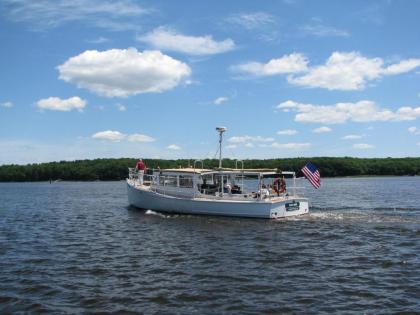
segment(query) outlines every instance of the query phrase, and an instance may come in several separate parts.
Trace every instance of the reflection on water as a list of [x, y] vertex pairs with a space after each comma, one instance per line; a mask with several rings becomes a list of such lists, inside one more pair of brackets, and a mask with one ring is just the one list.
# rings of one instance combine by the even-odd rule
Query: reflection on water
[[321, 190], [315, 190], [303, 181], [312, 203], [311, 213], [304, 216], [280, 220], [269, 220], [159, 214], [151, 210], [142, 211], [127, 206], [125, 182], [65, 183], [48, 184], [44, 183], [0, 184], [0, 313], [30, 313], [133, 312], [149, 314], [189, 314], [336, 313], [352, 313], [363, 314], [420, 312], [418, 295], [420, 262], [420, 177], [398, 177], [393, 178], [324, 179]]

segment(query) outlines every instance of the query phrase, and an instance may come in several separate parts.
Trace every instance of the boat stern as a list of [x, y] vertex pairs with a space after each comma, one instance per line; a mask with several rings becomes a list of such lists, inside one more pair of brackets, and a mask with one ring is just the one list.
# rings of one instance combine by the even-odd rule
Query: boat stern
[[274, 202], [271, 208], [270, 213], [270, 218], [275, 219], [307, 214], [309, 211], [309, 203], [308, 199], [304, 198], [291, 198], [286, 200], [278, 202]]

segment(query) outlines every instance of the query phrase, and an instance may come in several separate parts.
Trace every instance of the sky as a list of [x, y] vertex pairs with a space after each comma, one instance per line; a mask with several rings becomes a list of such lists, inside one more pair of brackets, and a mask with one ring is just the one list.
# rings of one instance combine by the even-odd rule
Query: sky
[[0, 0], [0, 164], [20, 164], [67, 160], [126, 157], [143, 158], [186, 158], [197, 159], [217, 157], [218, 139], [216, 126], [225, 126], [223, 157], [242, 159], [327, 156], [378, 157], [419, 157], [420, 151], [420, 0], [356, 1], [306, 1], [302, 0], [264, 1], [182, 1], [38, 0]]

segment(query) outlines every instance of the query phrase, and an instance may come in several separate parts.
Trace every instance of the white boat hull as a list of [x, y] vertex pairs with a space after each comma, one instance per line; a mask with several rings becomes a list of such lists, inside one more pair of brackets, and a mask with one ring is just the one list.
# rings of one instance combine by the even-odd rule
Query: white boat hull
[[261, 218], [281, 218], [305, 214], [309, 212], [309, 204], [307, 199], [299, 197], [270, 198], [259, 200], [254, 199], [246, 200], [232, 200], [198, 197], [200, 198], [182, 198], [166, 195], [151, 191], [149, 187], [140, 185], [136, 185], [127, 180], [128, 200], [131, 205], [139, 208], [171, 213], [193, 214], [227, 216]]

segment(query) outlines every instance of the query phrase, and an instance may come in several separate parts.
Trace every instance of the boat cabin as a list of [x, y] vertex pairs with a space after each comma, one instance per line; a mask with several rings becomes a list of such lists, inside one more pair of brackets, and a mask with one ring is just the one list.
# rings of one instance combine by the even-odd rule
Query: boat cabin
[[[274, 170], [260, 169], [226, 169], [218, 170], [191, 168], [181, 168], [179, 169], [173, 169], [153, 170], [152, 175], [145, 175], [144, 185], [149, 186], [151, 190], [161, 194], [177, 197], [201, 198], [221, 198], [234, 199], [253, 198], [262, 199], [283, 196], [289, 193], [293, 188], [293, 195], [296, 195], [296, 180], [294, 172], [283, 172], [279, 173]], [[294, 181], [291, 189], [286, 190], [285, 175]], [[281, 181], [284, 180], [284, 189], [281, 188]]]

